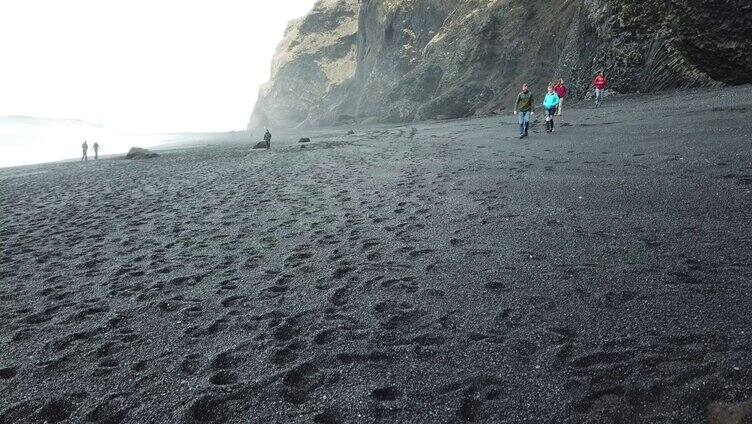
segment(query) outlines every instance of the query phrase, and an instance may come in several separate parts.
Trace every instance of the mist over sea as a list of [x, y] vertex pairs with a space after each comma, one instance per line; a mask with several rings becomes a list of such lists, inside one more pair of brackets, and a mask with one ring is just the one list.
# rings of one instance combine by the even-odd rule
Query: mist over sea
[[100, 146], [99, 157], [125, 153], [133, 146], [148, 148], [171, 140], [171, 135], [127, 134], [110, 130], [102, 126], [76, 120], [43, 119], [30, 117], [0, 117], [0, 167], [18, 166], [66, 160], [77, 160], [81, 158], [81, 144], [86, 140], [89, 145], [89, 157], [93, 158], [93, 143], [98, 142]]

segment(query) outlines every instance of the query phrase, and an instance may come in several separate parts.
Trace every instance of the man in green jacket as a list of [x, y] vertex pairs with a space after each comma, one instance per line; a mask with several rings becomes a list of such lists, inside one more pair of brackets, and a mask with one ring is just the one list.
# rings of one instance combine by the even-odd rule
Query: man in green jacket
[[534, 99], [532, 94], [529, 90], [528, 84], [526, 82], [522, 87], [522, 92], [519, 93], [516, 100], [514, 110], [514, 114], [518, 116], [519, 129], [520, 139], [528, 136], [529, 121], [534, 111]]

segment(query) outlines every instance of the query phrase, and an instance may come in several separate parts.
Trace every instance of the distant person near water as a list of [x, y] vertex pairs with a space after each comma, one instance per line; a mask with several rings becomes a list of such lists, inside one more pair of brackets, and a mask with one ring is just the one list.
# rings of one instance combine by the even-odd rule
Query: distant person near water
[[269, 149], [270, 149], [270, 145], [272, 137], [272, 136], [269, 130], [267, 129], [266, 128], [265, 133], [263, 139], [266, 144], [266, 148]]
[[596, 102], [595, 106], [596, 108], [601, 105], [605, 89], [608, 85], [608, 81], [604, 74], [602, 70], [598, 72], [598, 73], [594, 79], [593, 82], [595, 89]]
[[88, 149], [88, 145], [86, 141], [83, 141], [85, 142], [81, 145], [82, 151], [82, 156], [81, 161], [88, 161], [88, 153], [87, 155]]
[[518, 116], [519, 129], [520, 139], [528, 136], [529, 123], [530, 119], [534, 112], [534, 99], [532, 94], [529, 90], [528, 84], [523, 84], [522, 90], [517, 97], [514, 108], [514, 114]]
[[559, 97], [559, 101], [557, 113], [558, 117], [562, 115], [562, 107], [564, 99], [567, 94], [567, 89], [564, 84], [564, 80], [560, 79], [558, 83], [554, 86], [554, 90]]
[[100, 147], [97, 141], [93, 145], [93, 147], [95, 158], [93, 159], [98, 160], [98, 152]]
[[558, 105], [560, 104], [560, 100], [558, 94], [554, 91], [554, 87], [553, 83], [548, 85], [547, 93], [544, 99], [543, 104], [546, 114], [546, 132], [550, 133], [554, 132], [554, 117], [556, 113]]

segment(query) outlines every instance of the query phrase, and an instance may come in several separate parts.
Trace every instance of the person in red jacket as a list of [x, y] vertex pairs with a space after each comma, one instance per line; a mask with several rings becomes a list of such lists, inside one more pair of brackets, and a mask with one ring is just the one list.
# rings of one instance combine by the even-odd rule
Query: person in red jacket
[[565, 98], [567, 94], [567, 89], [564, 83], [563, 79], [560, 79], [558, 83], [554, 86], [554, 90], [557, 94], [559, 98], [559, 102], [558, 106], [557, 115], [560, 116], [562, 115], [562, 105]]
[[593, 80], [593, 84], [595, 88], [596, 100], [596, 108], [600, 106], [603, 98], [604, 91], [608, 84], [608, 81], [601, 69]]

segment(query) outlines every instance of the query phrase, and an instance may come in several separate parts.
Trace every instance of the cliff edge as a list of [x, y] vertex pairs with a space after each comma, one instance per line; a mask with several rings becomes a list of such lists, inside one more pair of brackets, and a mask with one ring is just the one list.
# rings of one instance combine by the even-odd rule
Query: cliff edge
[[536, 91], [543, 92], [548, 81], [563, 77], [575, 98], [589, 97], [591, 80], [596, 71], [603, 68], [611, 81], [610, 89], [618, 93], [650, 92], [677, 88], [752, 83], [752, 4], [742, 0], [633, 0], [571, 0], [558, 2], [529, 0], [321, 0], [308, 16], [291, 24], [274, 60], [272, 80], [262, 89], [250, 125], [319, 126], [350, 122], [401, 122], [486, 115], [509, 109], [521, 82], [530, 82]]

